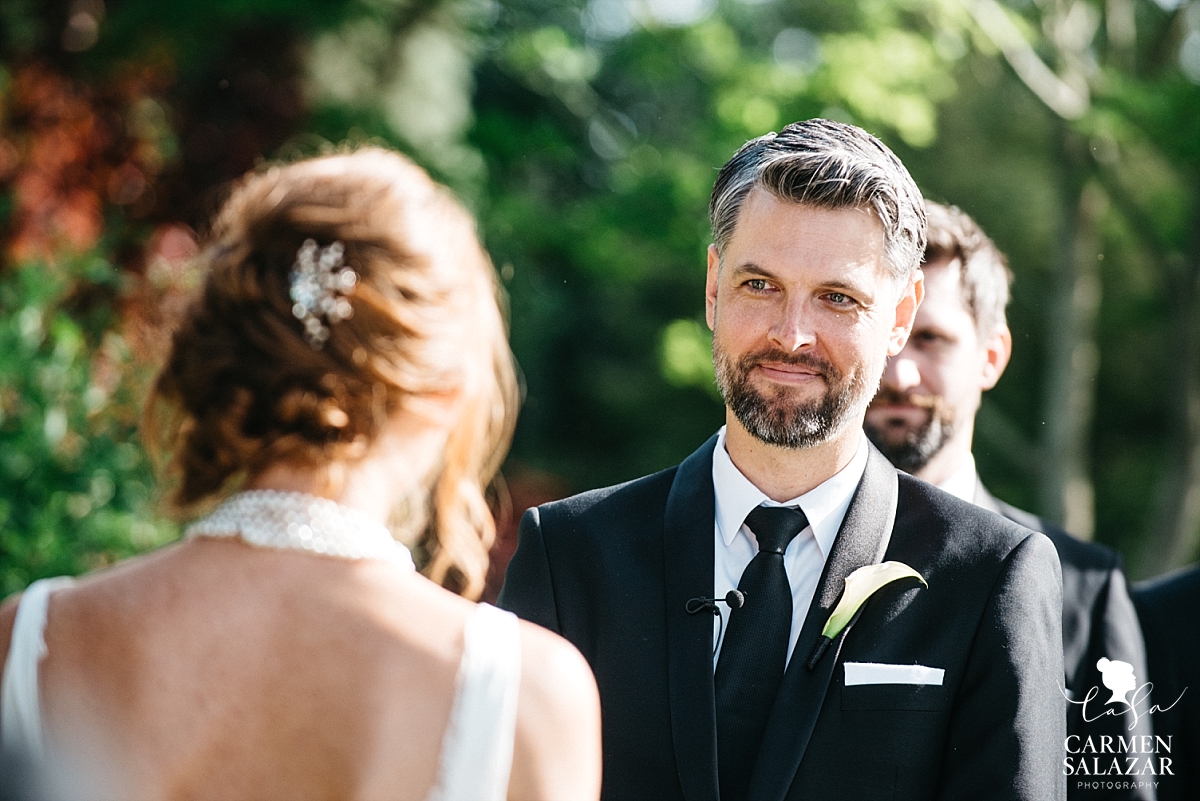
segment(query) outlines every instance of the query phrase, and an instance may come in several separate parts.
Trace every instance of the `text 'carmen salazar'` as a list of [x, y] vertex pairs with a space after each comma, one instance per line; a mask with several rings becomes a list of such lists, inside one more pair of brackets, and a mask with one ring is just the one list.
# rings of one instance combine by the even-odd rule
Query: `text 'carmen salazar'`
[[1125, 737], [1121, 736], [1091, 736], [1069, 735], [1065, 741], [1064, 774], [1070, 776], [1095, 776], [1174, 775], [1171, 756], [1172, 736], [1153, 736], [1149, 735]]

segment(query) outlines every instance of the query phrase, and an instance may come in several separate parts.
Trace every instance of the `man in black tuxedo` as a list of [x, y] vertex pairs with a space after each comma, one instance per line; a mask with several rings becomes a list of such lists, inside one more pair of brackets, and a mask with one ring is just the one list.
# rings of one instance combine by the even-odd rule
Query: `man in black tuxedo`
[[[775, 801], [807, 799], [1055, 799], [1065, 791], [1058, 755], [1064, 733], [1059, 572], [1052, 545], [1043, 537], [900, 473], [867, 443], [860, 426], [887, 359], [903, 347], [923, 292], [918, 265], [926, 239], [923, 201], [910, 176], [887, 147], [857, 127], [811, 119], [747, 143], [719, 173], [710, 204], [714, 241], [708, 252], [706, 307], [719, 386], [726, 403], [726, 425], [680, 465], [647, 477], [527, 511], [499, 603], [569, 638], [589, 660], [600, 686], [604, 740], [604, 798], [614, 801]], [[824, 630], [852, 572], [885, 561], [905, 564], [922, 576], [888, 582], [838, 631]]]
[[1067, 785], [1068, 799], [1152, 799], [1155, 776], [1105, 776], [1103, 782], [1074, 771], [1090, 740], [1098, 754], [1105, 736], [1127, 738], [1151, 734], [1146, 695], [1134, 696], [1139, 709], [1105, 704], [1110, 697], [1097, 664], [1101, 658], [1129, 663], [1140, 686], [1148, 679], [1139, 623], [1126, 586], [1121, 556], [1110, 547], [1079, 541], [1053, 523], [999, 501], [981, 484], [971, 451], [974, 421], [983, 392], [994, 387], [1008, 363], [1012, 341], [1005, 314], [1011, 280], [1004, 256], [970, 217], [957, 208], [927, 202], [928, 235], [923, 264], [925, 294], [905, 349], [888, 361], [877, 396], [866, 413], [865, 426], [869, 438], [896, 466], [960, 498], [990, 510], [1049, 537], [1058, 552], [1063, 576], [1063, 636], [1065, 687], [1072, 703], [1068, 704], [1067, 740], [1061, 757], [1073, 763]]
[[1175, 774], [1161, 776], [1157, 801], [1194, 801], [1200, 797], [1200, 567], [1194, 567], [1135, 585], [1132, 596], [1144, 631], [1149, 675], [1152, 684], [1153, 725], [1156, 742], [1169, 741]]

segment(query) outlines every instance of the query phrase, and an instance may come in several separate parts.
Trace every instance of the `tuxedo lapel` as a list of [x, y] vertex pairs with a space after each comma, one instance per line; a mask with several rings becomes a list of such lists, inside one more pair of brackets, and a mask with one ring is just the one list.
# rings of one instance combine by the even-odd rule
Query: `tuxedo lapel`
[[843, 590], [845, 578], [861, 566], [880, 563], [888, 547], [896, 513], [898, 482], [895, 469], [873, 446], [868, 445], [869, 451], [864, 475], [852, 499], [832, 548], [791, 658], [771, 716], [747, 797], [763, 801], [779, 801], [784, 798], [799, 767], [823, 704], [841, 645], [853, 625], [847, 626], [810, 671], [808, 663], [824, 626]]
[[686, 607], [689, 599], [713, 594], [715, 503], [712, 475], [712, 456], [716, 441], [715, 435], [680, 465], [668, 497], [664, 515], [664, 577], [668, 646], [670, 706], [672, 735], [681, 786], [687, 801], [718, 801], [715, 700], [713, 676], [713, 621], [711, 613], [687, 614]]

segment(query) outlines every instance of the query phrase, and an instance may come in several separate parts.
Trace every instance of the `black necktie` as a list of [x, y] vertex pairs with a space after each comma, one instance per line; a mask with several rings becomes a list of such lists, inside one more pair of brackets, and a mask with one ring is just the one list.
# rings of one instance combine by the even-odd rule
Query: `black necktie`
[[800, 509], [759, 506], [749, 513], [745, 522], [758, 541], [759, 551], [743, 572], [737, 588], [746, 596], [744, 606], [731, 611], [715, 674], [715, 685], [720, 792], [721, 801], [741, 801], [745, 796], [770, 713], [784, 673], [792, 616], [792, 596], [783, 561], [783, 553], [792, 539], [809, 524]]

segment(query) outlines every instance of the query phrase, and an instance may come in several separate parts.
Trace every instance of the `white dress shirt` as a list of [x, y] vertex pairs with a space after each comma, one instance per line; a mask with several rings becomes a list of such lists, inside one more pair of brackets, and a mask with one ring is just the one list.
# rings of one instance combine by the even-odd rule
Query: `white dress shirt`
[[943, 482], [935, 486], [942, 490], [969, 503], [974, 503], [977, 488], [979, 479], [976, 470], [976, 464], [972, 454], [968, 453], [966, 461], [950, 476]]
[[[866, 436], [861, 434], [858, 449], [846, 467], [807, 493], [784, 503], [772, 501], [733, 464], [725, 447], [726, 428], [721, 427], [714, 452], [712, 472], [715, 496], [715, 569], [713, 598], [723, 598], [731, 590], [736, 589], [744, 570], [759, 550], [756, 539], [744, 523], [746, 516], [759, 505], [800, 507], [810, 524], [791, 541], [784, 553], [784, 563], [792, 594], [793, 607], [792, 622], [787, 653], [790, 659], [829, 554], [853, 495], [863, 476], [867, 460]], [[714, 618], [714, 666], [719, 655], [718, 624]], [[730, 611], [721, 603], [720, 610], [727, 625]]]

